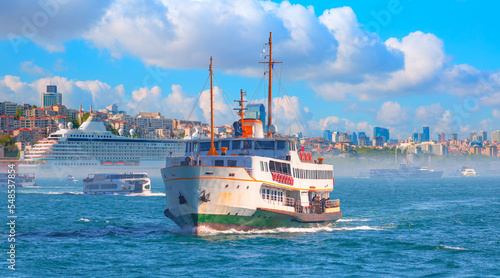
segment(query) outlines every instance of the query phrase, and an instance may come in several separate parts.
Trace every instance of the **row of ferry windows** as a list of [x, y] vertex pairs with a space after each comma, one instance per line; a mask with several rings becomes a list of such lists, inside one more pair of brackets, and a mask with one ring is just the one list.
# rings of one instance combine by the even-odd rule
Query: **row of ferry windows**
[[[228, 141], [222, 140], [224, 141], [214, 142], [214, 146], [216, 150], [218, 150], [223, 147], [227, 148], [229, 150], [249, 150], [253, 149], [258, 150], [287, 150], [296, 151], [296, 143], [292, 141], [280, 140], [275, 141], [247, 140], [234, 140]], [[200, 151], [209, 151], [211, 147], [211, 142], [201, 142], [192, 144], [190, 143], [186, 144], [186, 151], [190, 153], [193, 146], [195, 152]]]
[[87, 138], [112, 138], [112, 136], [106, 135], [69, 135], [69, 137]]
[[[333, 179], [333, 171], [325, 170], [307, 170], [303, 169], [291, 168], [290, 164], [270, 160], [269, 163], [269, 168], [272, 172], [276, 172], [285, 174], [289, 175], [293, 175], [294, 178], [311, 179]], [[265, 167], [261, 161], [261, 169], [263, 172], [265, 168], [267, 172], [267, 162]]]

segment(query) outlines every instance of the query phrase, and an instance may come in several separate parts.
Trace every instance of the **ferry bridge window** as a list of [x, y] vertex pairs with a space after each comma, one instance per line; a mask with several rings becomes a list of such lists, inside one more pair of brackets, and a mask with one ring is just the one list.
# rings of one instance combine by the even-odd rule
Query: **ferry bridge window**
[[231, 150], [239, 150], [241, 145], [241, 140], [235, 140], [231, 142]]
[[277, 140], [277, 150], [286, 150], [286, 141], [279, 140], [278, 142]]
[[269, 167], [270, 171], [276, 171], [276, 166], [274, 161], [270, 161], [269, 163]]
[[252, 149], [252, 140], [246, 140], [244, 141], [244, 145], [243, 149]]
[[214, 165], [215, 166], [224, 166], [224, 160], [215, 160]]
[[209, 151], [211, 147], [211, 142], [203, 142], [199, 144], [200, 151]]
[[230, 141], [221, 141], [220, 144], [221, 144], [221, 148], [223, 147], [227, 147], [225, 148], [229, 149]]
[[260, 150], [273, 150], [274, 148], [274, 141], [255, 141], [255, 149]]
[[237, 165], [237, 161], [235, 160], [228, 160], [227, 162], [227, 166], [230, 167], [236, 167]]

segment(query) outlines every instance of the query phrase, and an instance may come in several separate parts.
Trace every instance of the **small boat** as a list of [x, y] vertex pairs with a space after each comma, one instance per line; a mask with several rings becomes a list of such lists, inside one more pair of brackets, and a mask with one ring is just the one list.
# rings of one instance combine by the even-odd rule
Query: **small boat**
[[38, 185], [34, 182], [35, 178], [35, 174], [31, 173], [19, 173], [14, 175], [13, 179], [11, 174], [10, 173], [11, 177], [9, 177], [9, 173], [0, 173], [0, 188], [4, 188], [9, 186], [9, 184], [13, 184], [17, 187], [36, 186]]
[[66, 181], [70, 181], [74, 182], [78, 181], [71, 175], [69, 175], [66, 177]]
[[83, 179], [84, 187], [83, 192], [86, 194], [96, 195], [105, 194], [119, 194], [140, 193], [151, 192], [151, 183], [146, 173], [133, 173], [125, 172], [127, 173], [90, 174], [87, 178]]
[[459, 176], [466, 177], [475, 177], [477, 176], [475, 170], [471, 168], [469, 168], [465, 166], [458, 170], [459, 174]]

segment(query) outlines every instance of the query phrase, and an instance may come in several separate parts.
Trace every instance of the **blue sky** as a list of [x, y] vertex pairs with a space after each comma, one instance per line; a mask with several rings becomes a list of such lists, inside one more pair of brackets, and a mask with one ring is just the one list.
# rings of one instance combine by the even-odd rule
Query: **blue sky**
[[[434, 140], [436, 132], [458, 132], [463, 138], [471, 131], [485, 130], [489, 132], [500, 129], [500, 58], [497, 14], [500, 4], [495, 1], [417, 1], [413, 0], [365, 1], [312, 1], [254, 1], [161, 1], [144, 3], [137, 1], [77, 1], [49, 0], [40, 2], [24, 1], [3, 3], [0, 16], [0, 99], [40, 105], [40, 93], [48, 82], [58, 85], [66, 105], [76, 109], [79, 103], [86, 107], [103, 108], [106, 104], [117, 103], [120, 108], [132, 114], [142, 111], [160, 111], [164, 116], [184, 119], [193, 110], [191, 119], [204, 120], [208, 117], [208, 97], [206, 93], [195, 103], [208, 75], [209, 57], [213, 56], [217, 81], [231, 102], [238, 97], [239, 89], [245, 89], [251, 102], [264, 102], [266, 97], [265, 85], [254, 95], [263, 77], [263, 69], [259, 55], [272, 30], [274, 40], [274, 58], [284, 63], [275, 68], [276, 75], [280, 74], [289, 99], [276, 86], [274, 103], [277, 123], [284, 133], [301, 131], [310, 136], [320, 135], [323, 129], [371, 132], [373, 126], [389, 127], [395, 138], [408, 138], [411, 132], [421, 131], [422, 125], [430, 125]], [[234, 115], [220, 91], [216, 90], [216, 124], [230, 123]], [[297, 117], [305, 126], [296, 125]]]

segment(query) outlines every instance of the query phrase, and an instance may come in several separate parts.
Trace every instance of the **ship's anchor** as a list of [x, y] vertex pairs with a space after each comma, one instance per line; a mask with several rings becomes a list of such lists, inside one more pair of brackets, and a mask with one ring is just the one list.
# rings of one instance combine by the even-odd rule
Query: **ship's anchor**
[[187, 201], [184, 196], [180, 193], [179, 194], [179, 198], [178, 196], [179, 200], [179, 204], [186, 204], [187, 202]]
[[209, 196], [210, 198], [210, 193], [206, 194], [205, 191], [206, 190], [203, 190], [199, 197], [199, 199], [203, 202], [208, 202], [210, 201]]

